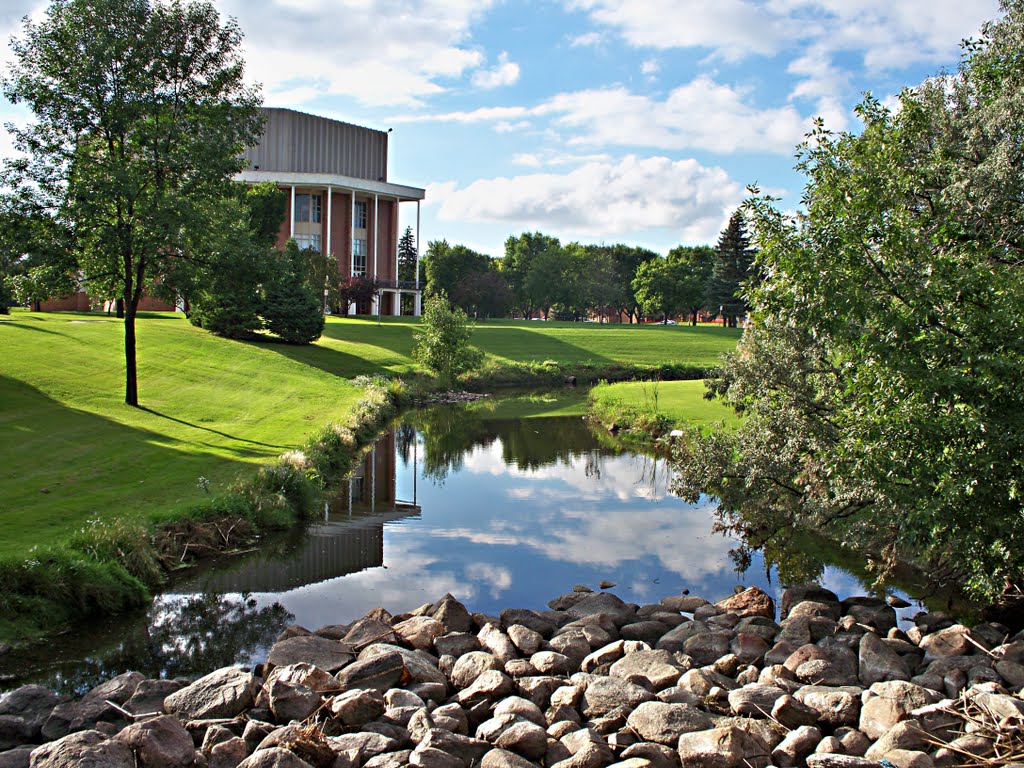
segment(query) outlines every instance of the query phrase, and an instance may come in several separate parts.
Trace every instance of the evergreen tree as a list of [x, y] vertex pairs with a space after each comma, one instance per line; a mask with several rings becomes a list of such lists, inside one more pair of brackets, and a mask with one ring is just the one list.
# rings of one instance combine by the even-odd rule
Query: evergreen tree
[[751, 276], [755, 252], [751, 245], [747, 235], [745, 222], [740, 211], [736, 211], [731, 217], [726, 228], [721, 234], [717, 244], [712, 272], [708, 285], [707, 305], [711, 310], [722, 315], [723, 325], [736, 327], [738, 317], [746, 314], [749, 309], [747, 302], [743, 295], [744, 286]]
[[398, 243], [398, 280], [404, 282], [413, 283], [416, 278], [417, 252], [415, 238], [411, 226], [407, 226]]
[[289, 246], [283, 255], [280, 272], [267, 288], [264, 302], [263, 315], [268, 330], [288, 343], [307, 344], [319, 338], [326, 323], [322, 311], [322, 299], [309, 287], [305, 260], [294, 241], [289, 241]]

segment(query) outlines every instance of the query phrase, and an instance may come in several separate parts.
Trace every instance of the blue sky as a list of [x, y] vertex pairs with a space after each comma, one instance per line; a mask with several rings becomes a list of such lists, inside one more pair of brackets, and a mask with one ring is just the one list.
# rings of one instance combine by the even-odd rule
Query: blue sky
[[[266, 106], [288, 107], [382, 129], [392, 128], [389, 180], [428, 189], [422, 212], [422, 242], [442, 238], [500, 257], [506, 236], [536, 229], [569, 241], [636, 244], [664, 253], [674, 245], [713, 242], [752, 182], [779, 195], [785, 208], [797, 207], [803, 181], [792, 172], [794, 148], [818, 114], [833, 129], [857, 130], [853, 108], [865, 90], [884, 100], [940, 70], [956, 68], [960, 40], [977, 34], [982, 22], [999, 15], [995, 0], [218, 0], [218, 10], [237, 19], [243, 29], [249, 78], [262, 84]], [[8, 41], [26, 13], [38, 18], [46, 4], [29, 0], [0, 0], [0, 61], [9, 61]], [[25, 122], [27, 113], [0, 101], [0, 121]], [[415, 222], [415, 206], [403, 205], [403, 224]], [[0, 156], [11, 154], [10, 138], [0, 133]]]

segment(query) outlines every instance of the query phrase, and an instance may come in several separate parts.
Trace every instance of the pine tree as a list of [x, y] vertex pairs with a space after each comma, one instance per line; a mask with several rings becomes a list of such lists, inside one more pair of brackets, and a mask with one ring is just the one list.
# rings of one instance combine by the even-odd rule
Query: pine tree
[[722, 314], [723, 326], [736, 327], [738, 317], [747, 313], [749, 307], [743, 295], [743, 287], [751, 277], [755, 251], [751, 246], [742, 214], [737, 210], [731, 217], [725, 230], [721, 233], [716, 247], [714, 264], [708, 287], [707, 304], [710, 310]]
[[398, 280], [411, 283], [416, 280], [417, 253], [415, 239], [411, 226], [407, 226], [398, 244]]

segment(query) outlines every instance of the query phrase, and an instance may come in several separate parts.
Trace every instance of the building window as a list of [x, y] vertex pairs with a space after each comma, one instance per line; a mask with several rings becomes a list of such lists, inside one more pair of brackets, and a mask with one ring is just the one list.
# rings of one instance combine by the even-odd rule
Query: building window
[[321, 245], [321, 236], [318, 234], [297, 234], [294, 235], [294, 239], [299, 248], [302, 249], [310, 248], [319, 253], [322, 252]]
[[367, 229], [367, 204], [365, 201], [361, 202], [357, 201], [354, 207], [354, 228], [359, 229]]
[[367, 263], [366, 254], [366, 239], [354, 239], [352, 246], [352, 274], [355, 276], [365, 276]]
[[301, 193], [295, 194], [295, 204], [294, 221], [298, 223], [321, 223], [321, 198], [320, 194]]

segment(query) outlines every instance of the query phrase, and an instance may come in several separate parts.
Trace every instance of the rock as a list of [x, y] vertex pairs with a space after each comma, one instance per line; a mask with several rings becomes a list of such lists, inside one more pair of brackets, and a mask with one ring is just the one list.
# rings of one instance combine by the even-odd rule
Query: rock
[[729, 692], [728, 697], [729, 704], [734, 714], [750, 716], [757, 718], [769, 717], [777, 701], [787, 695], [784, 690], [775, 686], [755, 683]]
[[766, 593], [758, 587], [751, 587], [737, 594], [716, 603], [716, 606], [725, 611], [731, 612], [742, 618], [748, 616], [763, 616], [769, 619], [775, 619], [775, 605], [773, 599]]
[[30, 768], [31, 754], [35, 747], [33, 746], [24, 746], [0, 752], [0, 768]]
[[650, 742], [641, 742], [630, 746], [623, 750], [620, 756], [625, 759], [641, 758], [647, 760], [651, 768], [677, 768], [678, 758], [676, 750], [662, 745]]
[[343, 690], [372, 688], [381, 691], [387, 690], [400, 682], [405, 674], [405, 667], [402, 655], [396, 652], [378, 654], [365, 659], [357, 660], [343, 669], [336, 677]]
[[859, 718], [859, 730], [872, 739], [878, 739], [895, 724], [907, 718], [912, 711], [938, 702], [941, 697], [934, 692], [910, 682], [900, 681], [887, 681], [874, 684], [862, 694], [862, 706]]
[[[127, 718], [114, 707], [102, 700], [93, 699], [89, 701], [71, 701], [58, 704], [50, 713], [41, 729], [42, 737], [48, 741], [59, 739], [73, 732], [96, 729], [100, 723], [111, 723], [119, 727], [127, 724]], [[23, 722], [26, 729], [30, 726], [23, 718], [16, 718]], [[9, 728], [12, 721], [7, 719]]]
[[653, 690], [658, 691], [674, 685], [691, 666], [690, 661], [665, 650], [652, 650], [631, 653], [616, 661], [610, 666], [609, 675], [634, 682], [637, 678], [645, 680]]
[[524, 698], [516, 696], [511, 696], [504, 699], [494, 707], [494, 717], [500, 717], [506, 715], [512, 715], [534, 723], [543, 727], [547, 725], [542, 710], [534, 703]]
[[548, 744], [548, 736], [545, 729], [534, 723], [526, 721], [518, 721], [503, 731], [497, 738], [495, 742], [496, 746], [516, 753], [531, 760], [540, 760], [546, 755]]
[[491, 749], [491, 745], [485, 741], [464, 736], [441, 729], [434, 728], [428, 731], [417, 748], [434, 748], [455, 756], [467, 764], [478, 761]]
[[669, 625], [663, 623], [655, 620], [647, 620], [624, 625], [620, 630], [620, 637], [625, 640], [639, 640], [653, 645], [663, 635], [670, 629]]
[[526, 656], [531, 656], [541, 648], [544, 638], [542, 634], [525, 626], [518, 624], [513, 624], [507, 627], [507, 633], [510, 639], [519, 651]]
[[259, 750], [239, 764], [238, 768], [314, 768], [309, 763], [303, 760], [294, 753], [282, 747], [272, 747]]
[[678, 687], [682, 688], [701, 698], [709, 696], [714, 688], [720, 689], [726, 693], [740, 686], [735, 681], [709, 668], [690, 669], [682, 675], [678, 682]]
[[737, 727], [727, 727], [682, 734], [677, 745], [682, 768], [734, 768], [739, 765], [754, 768], [767, 765], [769, 761], [769, 751], [764, 743]]
[[[0, 717], [5, 716], [17, 717], [23, 720], [28, 732], [28, 741], [35, 741], [40, 738], [42, 727], [55, 707], [63, 701], [59, 696], [43, 686], [31, 684], [23, 686], [8, 693], [0, 701]], [[9, 748], [0, 746], [0, 750]], [[4, 741], [0, 736], [0, 742]]]
[[82, 697], [82, 701], [110, 701], [122, 706], [133, 694], [140, 683], [146, 679], [140, 672], [130, 671], [121, 674], [95, 687]]
[[581, 670], [588, 673], [592, 672], [596, 669], [604, 665], [611, 664], [622, 658], [626, 652], [624, 650], [625, 644], [623, 640], [618, 640], [611, 643], [604, 645], [593, 651], [585, 657], [581, 664]]
[[[402, 658], [402, 662], [410, 683], [439, 683], [447, 686], [447, 679], [437, 666], [437, 660], [422, 651], [411, 651], [401, 647], [383, 643], [378, 643], [365, 648], [359, 655], [358, 660], [362, 661], [397, 652]], [[338, 677], [340, 681], [344, 678], [346, 669]]]
[[866, 686], [870, 686], [878, 682], [898, 680], [907, 681], [911, 678], [910, 671], [905, 660], [880, 640], [875, 634], [868, 632], [861, 637], [858, 650], [859, 668], [859, 675], [861, 683]]
[[831, 726], [857, 725], [860, 713], [860, 696], [863, 689], [853, 686], [836, 687], [807, 685], [797, 690], [794, 695], [800, 702], [819, 712], [819, 721]]
[[508, 661], [518, 658], [518, 651], [507, 634], [496, 625], [492, 623], [486, 623], [477, 634], [481, 647], [492, 654], [503, 664]]
[[349, 646], [342, 642], [314, 635], [305, 635], [286, 639], [275, 644], [268, 655], [266, 664], [268, 668], [291, 665], [299, 663], [307, 663], [331, 673], [336, 672], [352, 661], [355, 657]]
[[378, 689], [352, 689], [339, 694], [330, 699], [327, 708], [329, 712], [346, 726], [357, 726], [376, 720], [385, 712], [385, 703], [382, 695]]
[[469, 686], [458, 692], [455, 697], [458, 702], [464, 704], [482, 699], [496, 699], [510, 694], [514, 689], [514, 683], [507, 675], [497, 670], [488, 670], [483, 673]]
[[548, 705], [552, 692], [566, 684], [564, 680], [556, 677], [546, 676], [533, 676], [516, 679], [516, 689], [520, 695], [536, 704], [540, 709], [545, 709]]
[[161, 679], [159, 680], [144, 680], [139, 683], [131, 697], [124, 705], [125, 710], [137, 715], [163, 712], [166, 697], [182, 689], [187, 684], [182, 681]]
[[362, 732], [327, 737], [326, 742], [334, 752], [338, 753], [351, 751], [355, 753], [358, 763], [362, 764], [371, 758], [391, 752], [397, 751], [402, 747], [396, 740], [377, 733], [364, 731]]
[[839, 601], [838, 596], [833, 592], [816, 584], [804, 584], [789, 586], [783, 593], [780, 600], [780, 618], [784, 620], [788, 617], [793, 606], [805, 601], [812, 601], [822, 603], [834, 603], [838, 605]]
[[502, 749], [492, 749], [484, 755], [480, 764], [480, 768], [537, 768], [537, 764], [530, 761], [512, 752]]
[[557, 628], [554, 622], [533, 611], [525, 609], [510, 608], [500, 611], [500, 619], [503, 626], [507, 628], [517, 625], [530, 629], [545, 638], [550, 638]]
[[728, 632], [707, 632], [690, 637], [684, 644], [683, 653], [692, 658], [695, 665], [700, 666], [706, 666], [714, 664], [718, 659], [729, 652], [731, 636]]
[[714, 728], [714, 722], [708, 714], [693, 706], [686, 704], [670, 704], [657, 701], [643, 702], [631, 712], [627, 721], [628, 726], [644, 740], [665, 745], [676, 745], [681, 734]]
[[428, 616], [418, 616], [406, 620], [394, 625], [394, 631], [400, 640], [417, 649], [429, 651], [433, 649], [435, 639], [446, 633], [444, 625], [438, 620]]
[[480, 644], [478, 639], [475, 634], [460, 632], [454, 632], [440, 636], [434, 640], [434, 647], [437, 653], [441, 655], [448, 655], [458, 658], [467, 653], [480, 650]]
[[466, 607], [449, 593], [431, 607], [429, 615], [440, 622], [448, 633], [455, 632], [469, 633], [473, 631], [473, 623], [469, 612]]
[[578, 619], [599, 614], [608, 615], [617, 628], [636, 621], [636, 615], [634, 610], [614, 594], [602, 592], [588, 595], [566, 610], [566, 614], [574, 619]]
[[785, 727], [790, 728], [796, 728], [803, 726], [813, 725], [818, 721], [818, 711], [804, 704], [789, 694], [786, 694], [775, 701], [771, 710], [771, 717]]
[[895, 749], [908, 750], [923, 750], [931, 748], [931, 737], [914, 721], [901, 721], [892, 727], [875, 742], [867, 751], [865, 757], [879, 760], [886, 757], [889, 752]]
[[856, 597], [843, 600], [842, 604], [845, 614], [851, 616], [858, 623], [870, 627], [874, 627], [879, 633], [884, 634], [898, 625], [895, 610], [880, 599], [867, 597]]
[[188, 686], [172, 694], [165, 699], [165, 712], [178, 716], [182, 720], [196, 720], [216, 718], [233, 718], [252, 706], [257, 687], [256, 679], [250, 673], [234, 667], [227, 667], [216, 671], [200, 679]]
[[530, 663], [539, 673], [553, 675], [566, 675], [570, 673], [575, 666], [567, 656], [553, 651], [539, 651], [531, 656]]
[[95, 730], [85, 730], [68, 735], [35, 748], [31, 753], [30, 764], [33, 768], [135, 768], [135, 759], [130, 748], [122, 743], [108, 740], [104, 735]]
[[957, 624], [924, 636], [919, 644], [921, 649], [925, 651], [925, 662], [929, 662], [950, 657], [970, 655], [975, 648], [968, 638], [970, 633], [965, 626]]
[[37, 732], [28, 721], [24, 718], [13, 715], [0, 715], [0, 752], [31, 743], [38, 742], [42, 731]]
[[620, 706], [626, 707], [630, 711], [643, 702], [651, 701], [656, 697], [651, 692], [635, 684], [609, 677], [597, 677], [586, 689], [583, 694], [580, 707], [583, 715], [590, 717], [603, 715]]
[[388, 612], [381, 609], [376, 609], [352, 624], [342, 640], [351, 650], [358, 651], [375, 642], [394, 643], [397, 638], [391, 626], [391, 616]]
[[816, 746], [822, 737], [821, 731], [816, 727], [804, 725], [793, 730], [771, 751], [772, 763], [779, 768], [790, 768], [801, 764], [807, 756], [814, 752]]
[[317, 710], [322, 702], [321, 695], [304, 685], [292, 683], [282, 679], [276, 679], [268, 686], [269, 705], [271, 710], [278, 721], [287, 723], [293, 720], [304, 720]]
[[889, 751], [886, 755], [885, 759], [889, 765], [895, 766], [895, 768], [934, 768], [934, 763], [932, 759], [926, 752], [918, 750], [911, 750], [895, 749]]
[[809, 755], [806, 759], [807, 768], [879, 768], [882, 764], [878, 761], [861, 757], [839, 754], [820, 753]]
[[126, 726], [113, 740], [127, 745], [136, 756], [139, 768], [188, 768], [194, 764], [195, 750], [192, 738], [176, 717], [165, 715]]
[[[393, 752], [387, 753], [370, 758], [364, 765], [364, 768], [406, 768], [409, 764], [412, 752], [409, 748]], [[352, 766], [358, 765], [356, 761], [352, 759]]]

